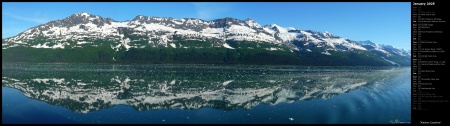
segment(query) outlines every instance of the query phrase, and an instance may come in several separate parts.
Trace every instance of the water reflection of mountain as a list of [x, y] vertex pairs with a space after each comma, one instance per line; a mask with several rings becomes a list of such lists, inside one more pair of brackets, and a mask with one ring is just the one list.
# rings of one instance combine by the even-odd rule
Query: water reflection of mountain
[[56, 70], [32, 70], [19, 67], [13, 67], [3, 66], [2, 71], [2, 86], [15, 88], [20, 90], [28, 97], [44, 101], [50, 104], [62, 106], [76, 112], [86, 113], [120, 104], [129, 105], [138, 110], [179, 109], [198, 109], [204, 107], [209, 107], [218, 109], [229, 110], [240, 108], [250, 109], [262, 103], [273, 105], [285, 102], [293, 102], [298, 100], [325, 99], [363, 87], [382, 87], [383, 82], [403, 72], [407, 72], [408, 68], [368, 68], [364, 67], [352, 68], [279, 68], [227, 67], [210, 67], [206, 66], [194, 67], [155, 67], [154, 69], [135, 67], [128, 69], [121, 68], [107, 69], [92, 68], [91, 71], [62, 69]]

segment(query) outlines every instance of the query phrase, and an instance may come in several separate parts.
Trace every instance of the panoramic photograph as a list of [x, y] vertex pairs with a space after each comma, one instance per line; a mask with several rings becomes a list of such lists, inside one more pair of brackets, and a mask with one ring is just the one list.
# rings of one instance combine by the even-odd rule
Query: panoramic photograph
[[109, 2], [2, 2], [2, 124], [404, 124], [411, 124], [411, 11], [409, 2], [214, 2], [125, 2], [121, 3]]

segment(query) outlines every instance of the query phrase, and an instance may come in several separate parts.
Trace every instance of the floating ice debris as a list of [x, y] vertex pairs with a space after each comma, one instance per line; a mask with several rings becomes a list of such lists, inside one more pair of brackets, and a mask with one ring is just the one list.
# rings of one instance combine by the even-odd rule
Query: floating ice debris
[[83, 85], [81, 86], [88, 85], [86, 83], [78, 82], [77, 85]]
[[295, 120], [293, 118], [289, 118], [290, 122], [291, 121]]
[[173, 85], [174, 84], [177, 82], [174, 80], [172, 80], [169, 84]]
[[235, 80], [230, 80], [223, 82], [223, 86], [225, 86], [234, 81]]

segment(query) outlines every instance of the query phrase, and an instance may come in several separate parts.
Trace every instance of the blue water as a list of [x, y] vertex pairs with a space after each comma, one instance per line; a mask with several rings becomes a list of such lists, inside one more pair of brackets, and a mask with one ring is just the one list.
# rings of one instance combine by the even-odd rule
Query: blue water
[[28, 63], [16, 64], [2, 63], [2, 124], [21, 123], [46, 123], [117, 124], [184, 124], [188, 123], [201, 124], [240, 124], [244, 123], [257, 124], [275, 123], [298, 124], [387, 124], [399, 122], [406, 123], [411, 122], [410, 93], [410, 67], [312, 67], [290, 66], [245, 66], [177, 65], [121, 65], [99, 64], [34, 64]]

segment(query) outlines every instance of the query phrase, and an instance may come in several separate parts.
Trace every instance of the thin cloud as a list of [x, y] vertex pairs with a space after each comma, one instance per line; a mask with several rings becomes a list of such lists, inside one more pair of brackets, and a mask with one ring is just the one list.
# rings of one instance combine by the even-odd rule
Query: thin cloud
[[205, 20], [216, 18], [223, 17], [222, 15], [232, 10], [232, 7], [230, 3], [223, 3], [219, 2], [213, 3], [203, 2], [199, 2], [201, 3], [192, 3], [195, 7], [197, 15], [197, 18], [203, 19], [207, 19]]
[[27, 17], [14, 14], [6, 12], [2, 12], [2, 15], [5, 15], [10, 17], [16, 19], [24, 21], [32, 22], [41, 24], [46, 23], [50, 20], [45, 19], [41, 17], [40, 18], [34, 17]]

